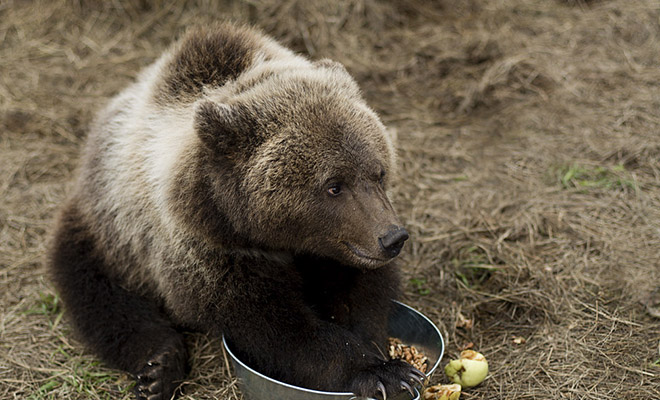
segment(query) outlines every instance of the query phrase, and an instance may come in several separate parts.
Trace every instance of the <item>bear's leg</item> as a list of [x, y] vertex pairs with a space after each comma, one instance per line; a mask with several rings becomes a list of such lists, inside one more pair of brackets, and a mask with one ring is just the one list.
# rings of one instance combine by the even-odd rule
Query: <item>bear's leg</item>
[[[350, 330], [362, 337], [369, 343], [374, 343], [378, 348], [380, 353], [387, 354], [388, 349], [387, 334], [387, 325], [389, 313], [392, 307], [392, 300], [398, 299], [400, 291], [399, 285], [398, 266], [393, 262], [388, 265], [372, 270], [357, 274], [351, 285], [351, 290], [346, 298], [350, 311]], [[335, 296], [327, 296], [331, 299]]]
[[170, 399], [176, 387], [176, 382], [184, 378], [187, 355], [182, 335], [177, 331], [156, 305], [144, 298], [126, 290], [110, 279], [102, 271], [103, 259], [86, 227], [78, 216], [75, 207], [70, 206], [61, 216], [50, 256], [50, 266], [54, 281], [76, 331], [83, 342], [111, 366], [128, 371], [136, 376], [137, 382], [135, 389], [137, 398], [151, 400]]
[[[218, 324], [238, 357], [257, 370], [271, 377], [292, 384], [318, 390], [351, 391], [359, 396], [385, 399], [406, 390], [412, 390], [411, 386], [423, 379], [424, 375], [409, 364], [400, 360], [389, 360], [361, 336], [338, 324], [319, 318], [317, 311], [307, 303], [292, 275], [288, 275], [285, 267], [276, 268], [279, 275], [267, 270], [272, 267], [253, 260], [246, 267], [234, 269], [232, 274], [224, 275], [224, 283], [234, 287], [243, 287], [240, 296], [230, 295], [225, 298]], [[385, 310], [366, 309], [362, 312], [386, 313]], [[384, 336], [368, 328], [369, 335]], [[228, 290], [217, 293], [236, 293]]]

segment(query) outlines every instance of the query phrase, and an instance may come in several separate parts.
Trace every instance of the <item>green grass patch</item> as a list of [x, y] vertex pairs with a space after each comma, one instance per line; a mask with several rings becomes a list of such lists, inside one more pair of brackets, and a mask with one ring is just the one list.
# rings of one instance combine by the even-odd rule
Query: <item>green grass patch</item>
[[121, 376], [111, 370], [106, 370], [97, 360], [79, 359], [72, 359], [70, 363], [74, 364], [71, 370], [66, 373], [61, 373], [51, 377], [27, 398], [29, 400], [44, 400], [61, 399], [64, 392], [69, 396], [73, 393], [77, 394], [76, 398], [82, 398], [110, 400], [121, 398], [128, 396], [134, 385], [122, 380]]
[[26, 315], [56, 315], [61, 312], [59, 297], [56, 295], [39, 292], [39, 297], [32, 307], [28, 309], [23, 313]]
[[411, 278], [409, 281], [410, 283], [418, 294], [424, 296], [430, 294], [430, 290], [427, 286], [426, 288], [426, 283], [427, 283], [425, 278]]
[[58, 296], [53, 294], [48, 293], [38, 292], [39, 297], [31, 307], [23, 312], [24, 315], [36, 315], [54, 317], [49, 320], [50, 327], [53, 329], [60, 323], [64, 313]]
[[62, 385], [61, 381], [55, 378], [49, 380], [38, 388], [36, 392], [31, 394], [27, 399], [28, 400], [56, 399], [57, 397], [53, 391]]
[[499, 268], [490, 263], [485, 253], [478, 246], [471, 246], [459, 252], [459, 256], [451, 260], [454, 267], [454, 273], [459, 282], [468, 288], [477, 289], [493, 275]]
[[587, 190], [591, 189], [614, 190], [636, 190], [637, 186], [630, 174], [621, 163], [613, 167], [602, 166], [591, 166], [576, 164], [571, 164], [558, 167], [554, 169], [556, 179], [564, 189], [580, 189]]

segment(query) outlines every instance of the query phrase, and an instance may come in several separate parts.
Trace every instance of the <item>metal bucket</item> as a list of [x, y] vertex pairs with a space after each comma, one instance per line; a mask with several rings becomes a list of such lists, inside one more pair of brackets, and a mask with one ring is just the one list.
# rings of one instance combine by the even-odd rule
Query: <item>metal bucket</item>
[[[246, 400], [348, 400], [359, 399], [353, 393], [345, 392], [330, 392], [307, 389], [275, 380], [264, 375], [247, 366], [234, 355], [223, 336], [223, 344], [232, 362], [235, 374], [239, 381], [240, 386]], [[388, 320], [388, 336], [400, 338], [404, 344], [415, 346], [428, 357], [428, 363], [431, 367], [426, 373], [427, 377], [431, 376], [440, 363], [444, 352], [444, 343], [441, 333], [431, 321], [418, 311], [402, 303], [395, 301]], [[404, 392], [390, 399], [394, 400], [410, 400], [410, 395]], [[419, 389], [415, 387], [416, 400], [420, 399]]]

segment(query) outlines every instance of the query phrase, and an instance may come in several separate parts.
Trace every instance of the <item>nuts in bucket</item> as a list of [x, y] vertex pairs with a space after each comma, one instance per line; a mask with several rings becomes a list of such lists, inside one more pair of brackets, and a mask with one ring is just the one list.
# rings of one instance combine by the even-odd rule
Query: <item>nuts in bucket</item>
[[412, 365], [420, 371], [426, 373], [428, 369], [428, 358], [414, 346], [404, 345], [401, 340], [397, 338], [389, 337], [389, 355], [391, 359], [401, 359]]

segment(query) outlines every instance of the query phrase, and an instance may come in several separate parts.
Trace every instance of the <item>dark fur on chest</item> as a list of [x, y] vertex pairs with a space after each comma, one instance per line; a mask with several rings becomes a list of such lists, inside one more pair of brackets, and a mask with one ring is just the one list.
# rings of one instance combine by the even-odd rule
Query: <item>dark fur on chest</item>
[[334, 260], [311, 256], [300, 256], [295, 259], [295, 265], [302, 279], [303, 284], [302, 288], [304, 299], [321, 319], [347, 327], [350, 323], [351, 306], [350, 301], [350, 294], [358, 284], [357, 279], [363, 272], [355, 268], [342, 265]]

